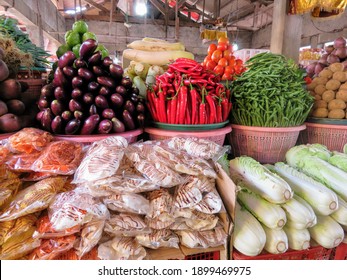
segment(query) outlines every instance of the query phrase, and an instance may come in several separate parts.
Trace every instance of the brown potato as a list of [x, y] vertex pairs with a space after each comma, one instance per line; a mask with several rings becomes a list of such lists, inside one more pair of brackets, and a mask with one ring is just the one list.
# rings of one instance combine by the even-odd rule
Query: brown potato
[[324, 77], [329, 79], [333, 76], [333, 72], [329, 69], [328, 68], [324, 68], [318, 75], [320, 77]]
[[346, 108], [346, 104], [343, 100], [339, 99], [333, 99], [335, 100], [331, 100], [328, 104], [328, 107], [329, 111], [335, 109], [344, 109]]
[[12, 113], [17, 115], [22, 115], [25, 111], [26, 108], [24, 103], [21, 100], [13, 99], [8, 101], [7, 100], [6, 104], [8, 108], [9, 113]]
[[339, 119], [344, 119], [345, 117], [345, 111], [342, 109], [334, 109], [330, 111], [329, 110], [328, 118]]
[[0, 83], [0, 97], [2, 100], [6, 100], [17, 99], [20, 97], [21, 89], [21, 85], [17, 80], [13, 79], [8, 79]]
[[327, 117], [329, 112], [327, 108], [318, 108], [314, 110], [313, 109], [312, 116], [315, 117], [321, 118], [325, 118]]
[[314, 109], [319, 108], [326, 108], [328, 107], [328, 103], [324, 100], [316, 100], [314, 103], [313, 107]]
[[347, 81], [347, 73], [342, 71], [337, 71], [339, 72], [335, 72], [333, 75], [333, 79], [336, 80], [341, 81], [339, 82], [343, 83]]
[[321, 95], [326, 91], [326, 89], [325, 85], [321, 84], [318, 84], [315, 88], [314, 90], [316, 94]]
[[342, 89], [340, 89], [336, 94], [336, 98], [338, 99], [342, 99], [343, 101], [347, 102], [347, 88], [346, 90]]
[[339, 89], [339, 88], [341, 84], [341, 82], [337, 80], [332, 79], [328, 81], [325, 86], [326, 86], [326, 89], [331, 90], [335, 90]]
[[335, 99], [335, 92], [331, 90], [329, 90], [325, 91], [322, 95], [322, 100], [327, 101], [325, 102], [329, 102], [334, 99]]

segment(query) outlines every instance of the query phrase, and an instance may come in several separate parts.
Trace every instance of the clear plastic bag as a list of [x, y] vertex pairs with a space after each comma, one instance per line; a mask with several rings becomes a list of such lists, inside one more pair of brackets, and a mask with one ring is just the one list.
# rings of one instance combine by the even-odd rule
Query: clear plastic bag
[[29, 127], [31, 128], [24, 128], [12, 135], [8, 138], [8, 142], [7, 144], [10, 150], [15, 153], [31, 153], [37, 151], [41, 151], [49, 143], [53, 140], [53, 136], [49, 132], [45, 131], [35, 128]]
[[90, 195], [85, 193], [80, 193], [75, 190], [67, 192], [61, 193], [56, 196], [50, 205], [48, 209], [48, 215], [50, 220], [52, 224], [53, 229], [60, 231], [80, 225], [80, 226], [94, 219], [99, 220], [106, 220], [109, 216], [109, 212], [106, 206], [98, 201]]
[[12, 260], [19, 259], [29, 254], [31, 251], [40, 246], [42, 240], [33, 238], [32, 235], [35, 230], [35, 227], [30, 227], [30, 229], [20, 234], [15, 236], [15, 238], [12, 238], [2, 245], [0, 255], [0, 259], [3, 260]]
[[90, 147], [87, 152], [80, 165], [77, 169], [74, 175], [73, 183], [78, 184], [86, 183], [90, 183], [105, 178], [110, 177], [116, 173], [120, 165], [124, 155], [124, 150], [127, 145], [127, 141], [122, 137], [117, 136], [115, 137], [109, 137], [103, 140], [94, 142]]
[[59, 190], [64, 186], [67, 177], [60, 176], [56, 176], [58, 177], [53, 177], [42, 180], [18, 192], [7, 208], [2, 211], [0, 217], [0, 221], [12, 220], [25, 215], [33, 213], [38, 212], [47, 208], [50, 203]]
[[10, 170], [5, 164], [0, 164], [0, 183], [6, 180], [15, 179], [20, 177], [15, 173]]
[[136, 240], [137, 240], [139, 244], [145, 247], [153, 249], [157, 249], [162, 247], [169, 248], [179, 248], [179, 239], [177, 235], [175, 233], [168, 229], [163, 229], [161, 230], [155, 230], [151, 233], [147, 234], [141, 234], [136, 236]]
[[212, 192], [205, 193], [201, 201], [195, 205], [194, 204], [194, 209], [203, 213], [209, 214], [213, 214], [218, 213], [220, 212], [223, 206], [223, 203], [221, 198], [217, 191], [210, 191]]
[[71, 249], [67, 251], [60, 254], [53, 259], [56, 260], [99, 260], [98, 256], [97, 258], [98, 250], [98, 246], [96, 246], [93, 248], [87, 253], [80, 258], [79, 257], [75, 249]]
[[61, 237], [71, 235], [80, 232], [81, 226], [79, 225], [75, 226], [71, 228], [65, 229], [61, 231], [57, 231], [53, 228], [48, 216], [49, 215], [44, 215], [38, 219], [36, 224], [37, 226], [37, 230], [33, 233], [33, 237], [36, 238], [45, 239], [49, 239]]
[[9, 149], [4, 146], [1, 143], [0, 145], [0, 165], [4, 163], [9, 155], [10, 153]]
[[202, 200], [202, 194], [198, 187], [197, 188], [198, 178], [196, 177], [190, 176], [184, 184], [179, 185], [175, 188], [174, 201], [174, 205], [178, 208], [188, 208], [192, 207], [198, 203]]
[[110, 210], [120, 212], [124, 212], [144, 215], [149, 212], [149, 202], [145, 197], [140, 194], [137, 194], [126, 193], [122, 194], [114, 194], [110, 196], [103, 198], [103, 202]]
[[18, 178], [12, 178], [14, 179], [9, 179], [1, 181], [0, 184], [0, 208], [1, 208], [10, 202], [14, 197], [15, 196], [22, 185], [22, 183], [20, 179]]
[[29, 214], [29, 215], [24, 216], [17, 219], [3, 222], [0, 223], [0, 246], [4, 243], [5, 243], [27, 231], [32, 228], [37, 220], [37, 215], [33, 214]]
[[111, 236], [135, 236], [139, 234], [143, 234], [150, 233], [151, 229], [147, 225], [144, 220], [142, 216], [135, 214], [121, 213], [119, 214], [114, 214], [110, 216], [110, 218], [106, 220], [105, 227], [104, 231]]
[[6, 162], [6, 164], [10, 169], [15, 171], [18, 172], [33, 172], [32, 167], [34, 163], [39, 157], [41, 154], [41, 152], [35, 151], [29, 154], [24, 153], [18, 154], [13, 154], [9, 156]]
[[105, 220], [94, 220], [84, 225], [80, 234], [80, 237], [74, 246], [77, 255], [81, 258], [86, 254], [92, 250], [98, 243], [100, 240], [102, 236], [105, 224]]
[[73, 141], [66, 141], [62, 140], [60, 141], [55, 141], [51, 143], [43, 150], [41, 154], [38, 158], [33, 164], [31, 168], [34, 172], [47, 172], [55, 174], [64, 175], [70, 175], [74, 174], [74, 173], [81, 162], [83, 155], [83, 144]]
[[146, 256], [146, 251], [134, 238], [130, 237], [116, 237], [110, 241], [100, 244], [98, 248], [98, 257], [103, 260], [143, 260]]

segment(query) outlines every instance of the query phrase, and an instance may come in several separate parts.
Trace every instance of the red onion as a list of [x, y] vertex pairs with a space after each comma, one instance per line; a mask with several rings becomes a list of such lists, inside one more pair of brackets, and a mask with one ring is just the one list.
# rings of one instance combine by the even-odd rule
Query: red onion
[[314, 62], [312, 63], [308, 65], [307, 65], [305, 69], [306, 69], [307, 74], [311, 76], [312, 75], [315, 73], [315, 68], [317, 64], [317, 62]]
[[330, 64], [338, 62], [340, 62], [340, 60], [338, 56], [333, 54], [330, 54], [327, 59], [327, 62]]
[[339, 57], [341, 59], [345, 59], [347, 56], [347, 48], [345, 47], [341, 47], [343, 48], [336, 48], [335, 51], [335, 55]]
[[346, 47], [346, 40], [342, 37], [340, 37], [334, 40], [334, 46], [335, 50], [337, 48]]
[[318, 75], [325, 67], [326, 66], [320, 63], [317, 63], [315, 67], [315, 74]]
[[332, 45], [327, 46], [325, 47], [325, 51], [328, 55], [329, 54], [334, 50], [334, 46]]
[[322, 64], [327, 65], [328, 64], [327, 59], [329, 55], [330, 54], [323, 54], [319, 60], [318, 62]]

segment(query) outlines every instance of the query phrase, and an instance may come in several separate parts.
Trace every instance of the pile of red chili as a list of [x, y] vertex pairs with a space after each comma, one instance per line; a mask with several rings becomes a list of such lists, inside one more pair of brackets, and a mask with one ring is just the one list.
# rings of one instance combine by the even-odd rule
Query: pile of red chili
[[153, 121], [172, 124], [195, 124], [212, 124], [227, 121], [232, 107], [230, 92], [224, 85], [220, 83], [220, 77], [209, 71], [203, 66], [194, 60], [183, 58], [179, 58], [169, 65], [167, 71], [163, 74], [156, 77], [156, 82], [152, 87], [147, 89], [147, 104]]

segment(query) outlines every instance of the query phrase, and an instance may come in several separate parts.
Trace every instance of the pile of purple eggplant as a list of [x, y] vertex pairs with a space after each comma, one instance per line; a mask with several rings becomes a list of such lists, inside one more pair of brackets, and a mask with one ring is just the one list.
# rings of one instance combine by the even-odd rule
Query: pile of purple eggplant
[[54, 134], [79, 135], [105, 134], [112, 133], [119, 133], [136, 129], [144, 126], [145, 114], [145, 102], [139, 95], [138, 89], [134, 87], [132, 81], [128, 78], [123, 76], [123, 68], [119, 65], [114, 63], [110, 57], [106, 57], [102, 59], [102, 55], [100, 51], [96, 51], [97, 46], [97, 42], [91, 38], [82, 43], [79, 51], [80, 57], [76, 58], [75, 54], [71, 51], [68, 51], [59, 58], [57, 67], [54, 73], [54, 77], [53, 82], [46, 85], [42, 88], [40, 97], [38, 104], [40, 111], [37, 115], [37, 119], [41, 125], [41, 128]]

